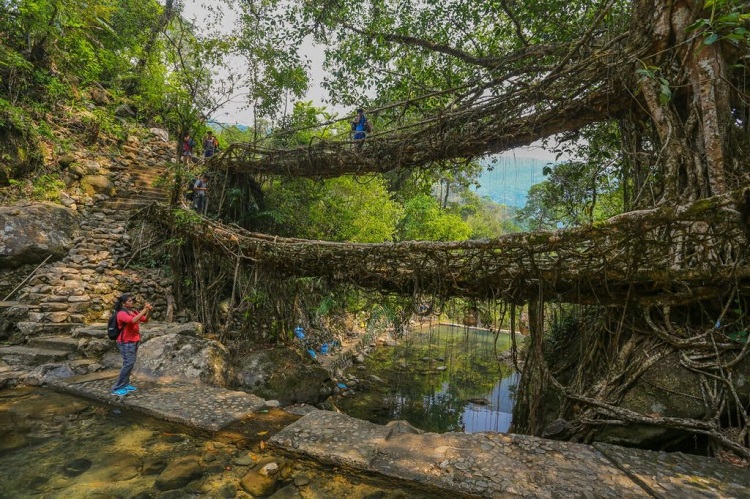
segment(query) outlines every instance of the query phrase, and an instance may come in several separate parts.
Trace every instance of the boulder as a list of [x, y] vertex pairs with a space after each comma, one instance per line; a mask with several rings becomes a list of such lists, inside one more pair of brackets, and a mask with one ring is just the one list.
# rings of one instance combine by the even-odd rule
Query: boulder
[[183, 488], [189, 483], [201, 477], [203, 473], [198, 457], [194, 456], [187, 456], [177, 459], [169, 463], [156, 480], [154, 486], [161, 491], [168, 491]]
[[199, 336], [194, 329], [187, 328], [183, 325], [177, 333], [172, 329], [160, 335], [152, 337], [144, 334], [139, 349], [135, 373], [149, 377], [171, 377], [179, 379], [197, 380], [213, 386], [227, 387], [232, 376], [228, 350], [219, 342]]
[[266, 399], [279, 401], [283, 405], [302, 403], [315, 405], [324, 401], [332, 392], [332, 384], [329, 373], [317, 363], [311, 363], [297, 350], [286, 348], [278, 348], [251, 352], [244, 356], [237, 367], [238, 381], [240, 388]]
[[132, 118], [136, 116], [136, 110], [131, 106], [127, 104], [122, 104], [116, 108], [114, 112], [115, 116], [122, 118]]
[[77, 158], [71, 154], [64, 154], [58, 158], [58, 163], [61, 169], [66, 169], [70, 167], [77, 162]]
[[111, 197], [114, 193], [114, 186], [107, 176], [101, 175], [84, 175], [80, 181], [81, 187], [85, 193], [91, 196], [98, 194], [103, 194]]
[[[706, 413], [699, 375], [682, 367], [677, 353], [672, 353], [648, 369], [625, 395], [619, 406], [648, 416], [662, 417], [691, 418], [701, 420], [714, 415]], [[594, 437], [598, 441], [620, 445], [642, 447], [654, 447], [678, 437], [681, 433], [674, 430], [649, 425], [606, 426]], [[746, 406], [750, 401], [750, 358], [746, 357], [731, 370], [731, 379], [742, 404]]]
[[265, 497], [274, 492], [279, 477], [280, 463], [273, 458], [269, 457], [263, 459], [250, 471], [242, 478], [240, 483], [243, 490], [255, 497]]
[[45, 260], [48, 256], [52, 256], [52, 261], [58, 260], [65, 256], [71, 247], [78, 228], [78, 217], [74, 211], [63, 206], [51, 203], [31, 203], [27, 205], [0, 207], [0, 268], [16, 268], [26, 264], [38, 264]]
[[98, 87], [92, 87], [89, 91], [89, 95], [92, 101], [98, 106], [105, 106], [109, 105], [110, 101], [110, 97], [107, 91], [102, 88]]
[[163, 129], [157, 128], [151, 128], [150, 127], [149, 132], [155, 136], [161, 138], [162, 141], [166, 142], [169, 140], [169, 136], [168, 131]]
[[[20, 342], [22, 336], [18, 328], [17, 324], [23, 321], [28, 317], [29, 311], [27, 305], [13, 303], [6, 307], [0, 307], [0, 341], [8, 341], [14, 343]], [[1, 305], [6, 302], [0, 302]]]
[[64, 379], [74, 375], [75, 374], [67, 363], [62, 364], [47, 364], [39, 366], [29, 373], [24, 380], [25, 383], [32, 386], [40, 386], [60, 379]]

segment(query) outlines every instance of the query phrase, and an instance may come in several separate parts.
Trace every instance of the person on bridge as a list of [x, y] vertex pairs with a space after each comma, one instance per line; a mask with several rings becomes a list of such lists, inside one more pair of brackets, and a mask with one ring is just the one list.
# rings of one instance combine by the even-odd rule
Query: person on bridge
[[141, 312], [134, 309], [135, 301], [131, 294], [125, 293], [118, 298], [115, 307], [117, 314], [117, 322], [118, 328], [121, 332], [117, 339], [117, 345], [123, 360], [123, 364], [111, 395], [122, 396], [134, 391], [138, 388], [130, 384], [130, 375], [136, 361], [138, 346], [140, 341], [139, 324], [148, 322], [150, 313], [153, 308], [151, 304], [146, 302]]
[[193, 207], [198, 214], [205, 215], [207, 206], [206, 199], [209, 178], [207, 173], [203, 173], [198, 181], [196, 181], [193, 187]]
[[203, 142], [204, 156], [205, 158], [209, 158], [213, 156], [216, 152], [218, 148], [218, 141], [211, 131], [208, 131], [205, 138]]
[[184, 164], [189, 165], [191, 164], [193, 155], [193, 150], [195, 145], [195, 141], [189, 132], [184, 135], [182, 146], [181, 160]]
[[367, 134], [367, 133], [371, 132], [371, 125], [364, 113], [363, 108], [358, 108], [356, 117], [351, 123], [351, 129], [354, 134], [353, 139], [355, 142], [355, 151], [360, 152]]

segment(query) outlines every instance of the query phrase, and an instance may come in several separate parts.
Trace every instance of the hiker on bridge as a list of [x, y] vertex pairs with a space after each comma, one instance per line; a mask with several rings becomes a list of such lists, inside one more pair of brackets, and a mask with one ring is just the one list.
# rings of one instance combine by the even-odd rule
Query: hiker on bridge
[[358, 108], [356, 117], [351, 121], [351, 130], [354, 134], [353, 139], [355, 142], [355, 151], [360, 152], [367, 134], [371, 132], [372, 127], [362, 108]]
[[189, 132], [184, 135], [182, 145], [181, 160], [185, 165], [190, 165], [192, 161], [193, 153], [195, 141]]
[[112, 395], [123, 396], [138, 389], [130, 383], [130, 375], [136, 361], [138, 346], [140, 341], [139, 324], [148, 322], [150, 313], [153, 308], [147, 301], [140, 312], [134, 309], [135, 301], [131, 294], [125, 293], [118, 298], [115, 307], [117, 314], [117, 327], [121, 331], [117, 338], [117, 345], [123, 360], [123, 365], [112, 391]]
[[215, 154], [218, 149], [218, 140], [211, 131], [208, 131], [203, 141], [204, 158], [210, 158]]
[[198, 214], [205, 215], [207, 207], [206, 199], [206, 195], [208, 188], [208, 184], [209, 178], [207, 173], [203, 173], [199, 179], [193, 184], [193, 207]]

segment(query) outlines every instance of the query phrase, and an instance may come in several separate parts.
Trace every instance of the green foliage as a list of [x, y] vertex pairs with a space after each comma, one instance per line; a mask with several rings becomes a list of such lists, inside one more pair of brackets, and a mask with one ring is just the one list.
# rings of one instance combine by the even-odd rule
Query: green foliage
[[[129, 103], [138, 109], [140, 118], [167, 127], [176, 136], [196, 126], [204, 116], [210, 116], [225, 100], [227, 95], [214, 93], [211, 67], [220, 63], [223, 57], [233, 46], [224, 38], [195, 36], [193, 29], [177, 15], [165, 16], [165, 8], [156, 0], [96, 0], [92, 2], [81, 2], [70, 0], [14, 0], [5, 3], [7, 15], [0, 17], [0, 32], [4, 35], [0, 44], [0, 95], [5, 94], [11, 103], [33, 106], [38, 114], [44, 114], [48, 108], [60, 103], [69, 104], [78, 87], [97, 82], [116, 95], [119, 89], [137, 88]], [[99, 133], [122, 135], [108, 116], [99, 116], [89, 125]], [[173, 24], [164, 27], [165, 19], [173, 19]], [[177, 1], [172, 7], [179, 9], [181, 5]]]
[[329, 315], [333, 311], [338, 308], [339, 305], [333, 295], [327, 295], [321, 300], [315, 313], [320, 317], [324, 317]]
[[574, 158], [569, 161], [545, 168], [544, 173], [548, 179], [530, 188], [526, 206], [518, 212], [518, 221], [531, 229], [550, 229], [562, 226], [577, 226], [608, 218], [623, 211], [622, 185], [619, 179], [624, 168], [622, 154], [619, 149], [620, 139], [619, 130], [616, 123], [604, 123], [589, 127], [566, 137], [568, 145], [557, 152]]
[[705, 0], [704, 9], [710, 9], [710, 18], [700, 18], [687, 29], [703, 35], [703, 44], [707, 46], [720, 41], [724, 41], [733, 45], [747, 47], [750, 42], [750, 31], [747, 27], [747, 23], [750, 19], [750, 15], [747, 11], [747, 2], [740, 0]]
[[248, 68], [249, 92], [247, 98], [256, 118], [270, 118], [276, 116], [279, 110], [285, 109], [290, 98], [301, 98], [308, 89], [310, 80], [308, 75], [309, 65], [299, 54], [297, 50], [302, 42], [304, 36], [293, 29], [294, 6], [278, 0], [270, 0], [263, 2], [242, 2], [237, 5], [239, 16], [237, 27], [237, 53], [243, 57]]
[[32, 187], [31, 198], [36, 200], [47, 201], [60, 201], [60, 191], [64, 188], [64, 184], [60, 179], [58, 175], [48, 174], [44, 174], [32, 180]]
[[672, 91], [669, 83], [667, 79], [660, 75], [662, 69], [652, 66], [647, 66], [636, 71], [641, 77], [641, 82], [647, 79], [653, 80], [657, 82], [659, 86], [659, 99], [662, 104], [668, 104], [672, 98]]
[[279, 128], [274, 133], [272, 140], [275, 147], [286, 147], [305, 146], [330, 137], [339, 131], [333, 126], [320, 126], [329, 121], [333, 116], [324, 109], [313, 106], [311, 100], [294, 103], [292, 114], [281, 118]]
[[32, 81], [33, 65], [28, 61], [18, 52], [5, 45], [0, 37], [0, 94], [7, 98], [7, 103], [14, 105], [18, 103], [21, 98], [26, 95]]
[[[13, 180], [21, 180], [33, 172], [43, 172], [44, 160], [39, 144], [39, 136], [34, 118], [23, 109], [12, 105], [6, 100], [0, 99], [0, 182], [7, 182]], [[12, 185], [21, 192], [31, 195], [32, 188], [25, 189], [23, 181]]]
[[[369, 104], [367, 96], [378, 95], [378, 102], [393, 102], [405, 100], [429, 93], [435, 89], [453, 88], [489, 75], [493, 72], [454, 55], [456, 51], [480, 58], [497, 54], [506, 54], [533, 44], [552, 45], [578, 39], [598, 11], [597, 5], [589, 1], [542, 0], [534, 2], [446, 2], [407, 0], [397, 2], [344, 0], [333, 3], [300, 1], [283, 3], [286, 11], [278, 16], [274, 27], [285, 43], [308, 43], [310, 39], [327, 45], [324, 67], [331, 75], [322, 82], [335, 102], [351, 106]], [[629, 2], [620, 0], [612, 7], [608, 28], [620, 29], [626, 24]], [[518, 84], [531, 79], [523, 71], [530, 61], [517, 61], [519, 71], [513, 73]], [[426, 107], [448, 103], [450, 96], [435, 96], [424, 101]], [[419, 107], [406, 111], [416, 118], [420, 112]], [[253, 17], [246, 19], [249, 28], [258, 25]], [[543, 64], [550, 62], [545, 57], [534, 63]], [[514, 64], [498, 60], [498, 66]], [[432, 50], [433, 46], [452, 50]]]
[[516, 210], [497, 204], [487, 197], [481, 198], [475, 194], [467, 191], [463, 195], [463, 203], [459, 208], [462, 216], [471, 231], [470, 239], [488, 239], [498, 237], [505, 234], [522, 230], [514, 221]]
[[180, 208], [173, 210], [174, 223], [175, 227], [183, 228], [184, 227], [190, 227], [194, 225], [199, 225], [201, 222], [201, 217], [196, 213], [192, 210], [185, 210]]
[[345, 177], [320, 182], [298, 179], [274, 182], [266, 194], [266, 209], [260, 214], [262, 223], [271, 232], [298, 237], [336, 241], [363, 242], [380, 242], [392, 240], [396, 230], [396, 225], [401, 215], [401, 209], [390, 197], [382, 178], [377, 175], [359, 178]]
[[442, 209], [438, 203], [433, 197], [426, 195], [417, 195], [405, 204], [404, 217], [400, 225], [399, 234], [399, 240], [417, 240], [452, 241], [468, 239], [471, 233], [470, 227], [457, 215]]
[[738, 343], [743, 344], [747, 343], [749, 338], [750, 334], [746, 329], [741, 331], [737, 331], [727, 334], [727, 337], [732, 341]]
[[[30, 73], [30, 65], [45, 77], [35, 83], [32, 93], [23, 96], [29, 100], [41, 93], [52, 104], [70, 95], [69, 89], [56, 87], [62, 80], [73, 81], [84, 85], [92, 81], [114, 83], [127, 73], [132, 64], [132, 58], [144, 41], [144, 23], [152, 20], [160, 13], [161, 8], [156, 0], [101, 0], [90, 2], [80, 2], [72, 0], [14, 0], [6, 3], [7, 16], [0, 18], [0, 32], [8, 33], [4, 42], [6, 55], [0, 57], [9, 69], [0, 73], [6, 90], [18, 85], [13, 80], [19, 69]], [[27, 85], [31, 82], [25, 77]]]

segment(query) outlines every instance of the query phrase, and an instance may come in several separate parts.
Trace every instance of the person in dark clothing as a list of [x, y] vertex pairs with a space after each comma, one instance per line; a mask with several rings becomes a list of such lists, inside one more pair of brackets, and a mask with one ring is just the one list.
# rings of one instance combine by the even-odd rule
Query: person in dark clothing
[[143, 310], [139, 312], [133, 308], [135, 303], [132, 294], [125, 293], [118, 298], [115, 307], [117, 314], [117, 322], [120, 332], [116, 341], [123, 359], [123, 365], [112, 391], [112, 395], [123, 396], [138, 389], [130, 383], [130, 375], [136, 361], [138, 347], [140, 340], [140, 334], [139, 329], [140, 323], [148, 322], [150, 313], [153, 308], [150, 303], [145, 303]]
[[196, 212], [203, 215], [205, 214], [207, 206], [206, 203], [206, 195], [208, 187], [208, 183], [209, 177], [205, 172], [198, 181], [194, 184], [193, 191], [194, 192], [193, 199], [193, 206]]
[[206, 136], [203, 142], [204, 156], [205, 158], [209, 158], [213, 156], [216, 152], [218, 148], [218, 141], [211, 131], [209, 131]]

